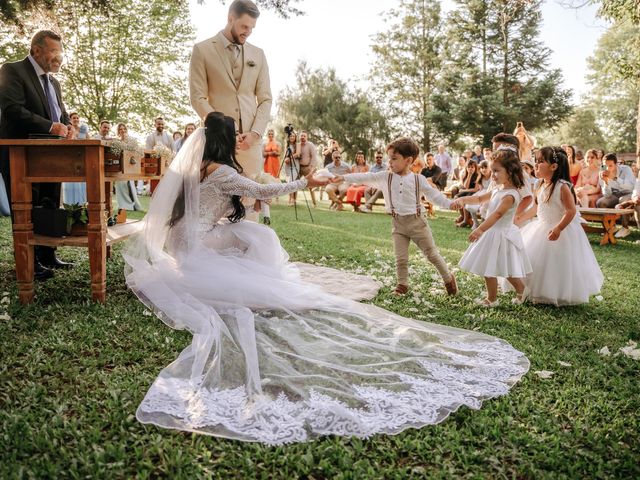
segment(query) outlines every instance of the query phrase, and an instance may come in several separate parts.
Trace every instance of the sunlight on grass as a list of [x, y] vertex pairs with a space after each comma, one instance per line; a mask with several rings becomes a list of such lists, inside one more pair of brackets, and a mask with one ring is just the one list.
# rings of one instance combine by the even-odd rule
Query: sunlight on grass
[[[403, 315], [500, 336], [528, 355], [532, 371], [505, 397], [486, 402], [479, 411], [463, 408], [442, 424], [391, 436], [377, 435], [367, 440], [330, 437], [299, 445], [271, 447], [143, 426], [135, 420], [135, 410], [155, 376], [191, 341], [188, 333], [169, 329], [143, 307], [125, 287], [120, 244], [108, 264], [107, 305], [91, 304], [86, 250], [61, 248], [60, 257], [78, 262], [73, 271], [57, 273], [53, 280], [36, 285], [36, 303], [19, 306], [13, 268], [10, 221], [0, 218], [0, 338], [2, 356], [0, 406], [0, 478], [52, 478], [67, 477], [132, 478], [373, 478], [640, 478], [640, 436], [640, 371], [634, 343], [640, 341], [638, 279], [640, 249], [637, 231], [616, 246], [599, 247], [597, 235], [589, 238], [606, 278], [601, 302], [593, 299], [589, 305], [564, 308], [531, 305], [513, 306], [506, 298], [497, 310], [480, 310], [472, 303], [482, 290], [482, 279], [459, 271], [460, 296], [446, 297], [436, 270], [411, 246], [411, 293], [402, 299], [391, 295], [395, 271], [390, 219], [379, 207], [373, 215], [328, 211], [326, 200], [313, 210], [313, 224], [303, 203], [299, 203], [298, 222], [285, 199], [272, 206], [272, 223], [293, 261], [304, 261], [370, 274], [385, 285], [372, 303]], [[454, 228], [453, 213], [441, 212], [430, 222], [437, 244], [453, 268], [466, 248], [469, 230]], [[142, 213], [130, 213], [130, 218], [141, 218]], [[598, 353], [606, 346], [609, 356]]]

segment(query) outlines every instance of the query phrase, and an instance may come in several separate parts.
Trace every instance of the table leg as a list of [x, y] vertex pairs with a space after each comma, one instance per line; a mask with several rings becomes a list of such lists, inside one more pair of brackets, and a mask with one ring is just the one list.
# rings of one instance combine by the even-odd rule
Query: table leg
[[617, 239], [615, 237], [615, 229], [616, 221], [618, 217], [617, 215], [604, 215], [602, 221], [604, 232], [601, 240], [600, 245], [605, 245], [609, 243], [614, 245], [617, 243]]
[[[112, 200], [112, 190], [115, 183], [109, 182], [105, 182], [105, 202], [107, 215], [109, 218], [113, 215]], [[109, 259], [111, 258], [111, 247], [107, 245], [106, 250], [106, 258]]]
[[102, 148], [98, 147], [87, 147], [85, 151], [85, 161], [88, 207], [88, 243], [92, 297], [94, 301], [105, 303], [106, 299], [106, 233], [107, 229], [105, 219], [105, 187]]
[[13, 235], [15, 262], [19, 301], [23, 304], [32, 303], [34, 296], [34, 247], [30, 243], [33, 238], [33, 224], [31, 223], [32, 197], [31, 183], [26, 182], [26, 147], [10, 147], [10, 163], [13, 221]]

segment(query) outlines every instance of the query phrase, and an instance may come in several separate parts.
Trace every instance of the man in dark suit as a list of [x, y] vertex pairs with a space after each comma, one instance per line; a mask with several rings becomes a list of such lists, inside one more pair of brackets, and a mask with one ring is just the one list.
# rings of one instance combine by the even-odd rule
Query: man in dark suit
[[[60, 83], [49, 73], [57, 73], [63, 61], [63, 48], [60, 36], [53, 31], [43, 30], [35, 33], [31, 43], [30, 55], [21, 61], [3, 64], [0, 71], [0, 138], [11, 139], [27, 138], [31, 134], [48, 134], [68, 137], [70, 130], [70, 120], [63, 103]], [[54, 248], [38, 246], [36, 250], [35, 279], [47, 279], [54, 275], [51, 268], [65, 268], [71, 265], [56, 259]], [[43, 198], [48, 198], [58, 206], [60, 199], [60, 183], [33, 184], [33, 205], [41, 205]], [[0, 170], [5, 181], [9, 201], [11, 197], [10, 190], [11, 186], [8, 151], [5, 147], [0, 153]]]

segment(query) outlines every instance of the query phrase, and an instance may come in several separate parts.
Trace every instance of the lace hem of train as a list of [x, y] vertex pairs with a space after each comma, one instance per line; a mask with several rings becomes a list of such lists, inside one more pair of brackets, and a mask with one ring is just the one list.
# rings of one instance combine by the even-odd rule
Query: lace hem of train
[[[352, 395], [360, 401], [360, 405], [354, 406], [309, 387], [307, 399], [293, 400], [282, 392], [274, 398], [263, 394], [248, 398], [244, 387], [223, 390], [201, 387], [200, 381], [159, 378], [150, 390], [139, 408], [139, 419], [146, 423], [159, 423], [143, 418], [148, 414], [157, 418], [159, 414], [170, 415], [182, 429], [248, 441], [257, 441], [269, 444], [279, 444], [305, 441], [320, 435], [352, 436], [365, 438], [378, 433], [395, 434], [407, 428], [416, 428], [441, 422], [461, 406], [479, 409], [483, 400], [505, 395], [527, 370], [526, 359], [508, 344], [497, 341], [480, 345], [455, 342], [443, 342], [443, 346], [453, 349], [438, 352], [443, 358], [438, 361], [427, 359], [418, 361], [425, 370], [419, 376], [396, 372], [397, 382], [386, 388], [370, 385], [351, 385]], [[264, 379], [263, 386], [268, 385], [268, 379]]]

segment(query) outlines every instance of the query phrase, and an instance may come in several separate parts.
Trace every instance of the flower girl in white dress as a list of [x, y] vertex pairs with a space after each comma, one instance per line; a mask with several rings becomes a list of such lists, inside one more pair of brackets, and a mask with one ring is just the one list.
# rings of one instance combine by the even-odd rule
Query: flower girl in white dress
[[533, 302], [558, 305], [574, 305], [588, 302], [590, 296], [599, 293], [603, 283], [603, 275], [581, 224], [580, 216], [576, 211], [576, 201], [569, 178], [569, 166], [566, 154], [561, 148], [545, 147], [536, 152], [535, 170], [537, 176], [542, 182], [536, 194], [537, 210], [537, 219], [523, 227], [522, 234], [526, 250], [532, 263], [533, 273], [527, 277], [527, 285], [530, 290], [530, 297]]
[[460, 205], [489, 202], [486, 220], [469, 235], [471, 243], [458, 264], [462, 269], [484, 277], [488, 295], [478, 303], [485, 307], [497, 307], [498, 277], [504, 277], [517, 291], [512, 303], [519, 304], [526, 300], [527, 293], [523, 280], [531, 271], [531, 265], [524, 249], [522, 237], [519, 229], [513, 222], [516, 209], [521, 199], [518, 191], [524, 184], [522, 169], [515, 147], [502, 146], [494, 157], [491, 166], [493, 180], [500, 187], [481, 195], [464, 197], [453, 201]]

